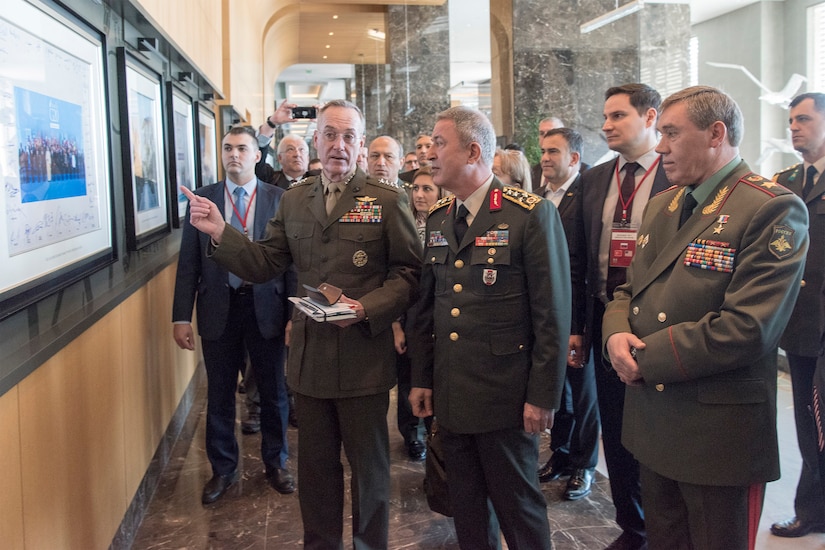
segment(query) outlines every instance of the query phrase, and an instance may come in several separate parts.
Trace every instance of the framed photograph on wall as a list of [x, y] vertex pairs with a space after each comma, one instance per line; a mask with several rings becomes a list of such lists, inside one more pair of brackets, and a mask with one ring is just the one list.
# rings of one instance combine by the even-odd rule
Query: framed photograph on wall
[[174, 227], [180, 227], [181, 220], [185, 217], [188, 201], [180, 189], [182, 186], [194, 191], [196, 184], [194, 105], [191, 97], [172, 83], [168, 81], [167, 88], [168, 119], [170, 126], [169, 135], [170, 139], [169, 152], [170, 165], [169, 172], [174, 177], [174, 181], [170, 182], [170, 198], [172, 202], [172, 219]]
[[199, 172], [199, 187], [217, 182], [219, 177], [218, 172], [217, 143], [216, 125], [214, 112], [207, 106], [203, 104], [198, 104], [198, 123], [199, 163], [200, 167]]
[[136, 250], [156, 241], [171, 231], [168, 182], [166, 176], [164, 139], [162, 87], [160, 74], [121, 48], [117, 49], [121, 127], [121, 137], [125, 192], [125, 208], [127, 244], [130, 250]]
[[19, 0], [5, 0], [0, 19], [0, 171], [4, 184], [1, 201], [5, 217], [0, 227], [0, 320], [114, 261], [109, 128], [106, 94], [105, 48], [103, 35], [85, 22], [54, 4]]

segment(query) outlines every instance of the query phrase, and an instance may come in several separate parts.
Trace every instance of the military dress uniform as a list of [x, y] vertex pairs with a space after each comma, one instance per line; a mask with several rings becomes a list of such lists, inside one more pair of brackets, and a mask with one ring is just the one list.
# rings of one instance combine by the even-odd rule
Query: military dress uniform
[[[808, 209], [810, 238], [804, 274], [795, 306], [779, 344], [786, 353], [788, 359], [792, 383], [795, 422], [799, 449], [802, 459], [802, 467], [794, 501], [795, 517], [803, 524], [825, 526], [825, 497], [819, 480], [824, 476], [819, 466], [816, 430], [811, 412], [813, 404], [813, 381], [819, 350], [819, 337], [823, 319], [820, 314], [819, 295], [825, 275], [825, 178], [820, 175], [813, 187], [803, 199]], [[776, 174], [773, 179], [802, 198], [805, 179], [804, 163], [799, 163]]]
[[308, 548], [338, 548], [342, 541], [344, 488], [340, 451], [342, 440], [352, 469], [353, 535], [357, 548], [386, 548], [388, 533], [389, 474], [389, 449], [386, 417], [390, 389], [396, 384], [395, 355], [391, 325], [413, 302], [420, 270], [420, 245], [405, 192], [365, 175], [358, 168], [328, 216], [321, 175], [308, 178], [286, 190], [275, 217], [269, 222], [266, 239], [254, 244], [227, 226], [220, 245], [212, 250], [212, 257], [248, 281], [264, 281], [294, 265], [300, 290], [303, 284], [315, 287], [324, 282], [341, 288], [346, 296], [361, 301], [368, 319], [345, 328], [313, 321], [295, 307], [287, 367], [289, 387], [295, 392], [300, 420], [298, 469], [305, 544]]
[[673, 187], [650, 200], [638, 234], [637, 249], [625, 284], [617, 288], [603, 318], [604, 343], [614, 333], [631, 332], [646, 343], [635, 354], [644, 383], [626, 387], [622, 442], [643, 467], [642, 495], [647, 513], [648, 540], [652, 547], [680, 548], [672, 538], [685, 535], [676, 528], [664, 534], [652, 517], [670, 513], [673, 509], [655, 497], [672, 496], [672, 484], [664, 491], [649, 484], [645, 469], [680, 486], [686, 501], [692, 497], [684, 486], [751, 488], [750, 511], [723, 504], [723, 512], [701, 526], [706, 539], [693, 542], [703, 548], [741, 548], [742, 537], [751, 534], [741, 518], [758, 519], [764, 483], [780, 477], [776, 428], [776, 347], [797, 296], [807, 245], [807, 213], [801, 201], [786, 189], [752, 173], [743, 161], [737, 162], [679, 229], [678, 225], [686, 188]]
[[[428, 219], [419, 309], [409, 347], [413, 364], [413, 387], [432, 388], [434, 410], [443, 438], [447, 473], [457, 533], [462, 548], [499, 548], [499, 523], [511, 550], [550, 548], [545, 499], [537, 484], [538, 438], [523, 431], [524, 402], [547, 409], [557, 409], [564, 383], [571, 311], [569, 260], [565, 235], [556, 209], [550, 202], [514, 187], [505, 187], [494, 177], [482, 204], [460, 243], [454, 229], [456, 198], [452, 195], [440, 200], [432, 208]], [[488, 497], [495, 513], [488, 508]]]

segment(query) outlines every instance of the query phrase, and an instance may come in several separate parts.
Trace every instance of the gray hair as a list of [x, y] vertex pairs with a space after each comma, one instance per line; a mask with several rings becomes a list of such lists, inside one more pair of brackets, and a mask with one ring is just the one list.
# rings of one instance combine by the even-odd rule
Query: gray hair
[[727, 128], [728, 142], [732, 147], [738, 147], [742, 139], [744, 128], [743, 115], [737, 103], [727, 94], [716, 88], [708, 86], [692, 86], [684, 89], [671, 95], [662, 103], [661, 112], [678, 103], [684, 103], [686, 108], [689, 120], [700, 130], [705, 130], [717, 121], [721, 121]]
[[464, 106], [456, 106], [441, 112], [436, 116], [436, 121], [449, 120], [454, 123], [461, 145], [468, 148], [472, 142], [478, 143], [481, 151], [481, 159], [487, 166], [491, 166], [496, 148], [496, 140], [495, 131], [491, 122], [481, 111]]

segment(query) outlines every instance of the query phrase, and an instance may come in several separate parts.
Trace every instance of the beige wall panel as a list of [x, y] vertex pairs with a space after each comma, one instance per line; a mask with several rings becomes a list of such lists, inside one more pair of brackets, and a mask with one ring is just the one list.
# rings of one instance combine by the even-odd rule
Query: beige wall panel
[[125, 493], [123, 429], [123, 389], [120, 309], [107, 315], [19, 384], [22, 486], [26, 548], [37, 549], [88, 548], [107, 548], [129, 503]]
[[230, 89], [228, 100], [242, 117], [249, 115], [248, 123], [256, 127], [264, 120], [263, 85], [263, 23], [258, 7], [252, 2], [231, 3], [230, 0], [224, 0], [225, 4], [224, 15], [229, 19], [224, 21], [228, 42], [224, 50], [224, 66], [228, 68], [229, 83], [223, 86]]
[[20, 436], [18, 391], [15, 387], [0, 397], [0, 432], [3, 442], [0, 446], [0, 471], [4, 474], [0, 478], [0, 539], [4, 549], [23, 549], [24, 533], [21, 474]]
[[121, 306], [123, 318], [122, 335], [124, 354], [124, 395], [126, 496], [132, 499], [198, 364], [199, 348], [194, 352], [179, 349], [172, 337], [171, 311], [176, 268], [173, 263], [132, 296]]
[[221, 59], [221, 0], [140, 0], [137, 1], [150, 16], [196, 65], [211, 82], [221, 88], [223, 77]]

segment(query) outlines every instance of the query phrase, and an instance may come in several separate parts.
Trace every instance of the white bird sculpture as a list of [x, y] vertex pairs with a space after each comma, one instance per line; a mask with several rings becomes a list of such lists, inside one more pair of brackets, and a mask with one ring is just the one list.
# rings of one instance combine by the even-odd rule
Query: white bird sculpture
[[744, 65], [714, 62], [707, 61], [708, 65], [721, 68], [739, 69], [751, 80], [767, 93], [759, 96], [759, 99], [773, 105], [777, 105], [783, 108], [788, 108], [789, 104], [803, 83], [808, 81], [806, 77], [797, 73], [792, 74], [782, 91], [774, 92], [767, 87], [750, 72]]

